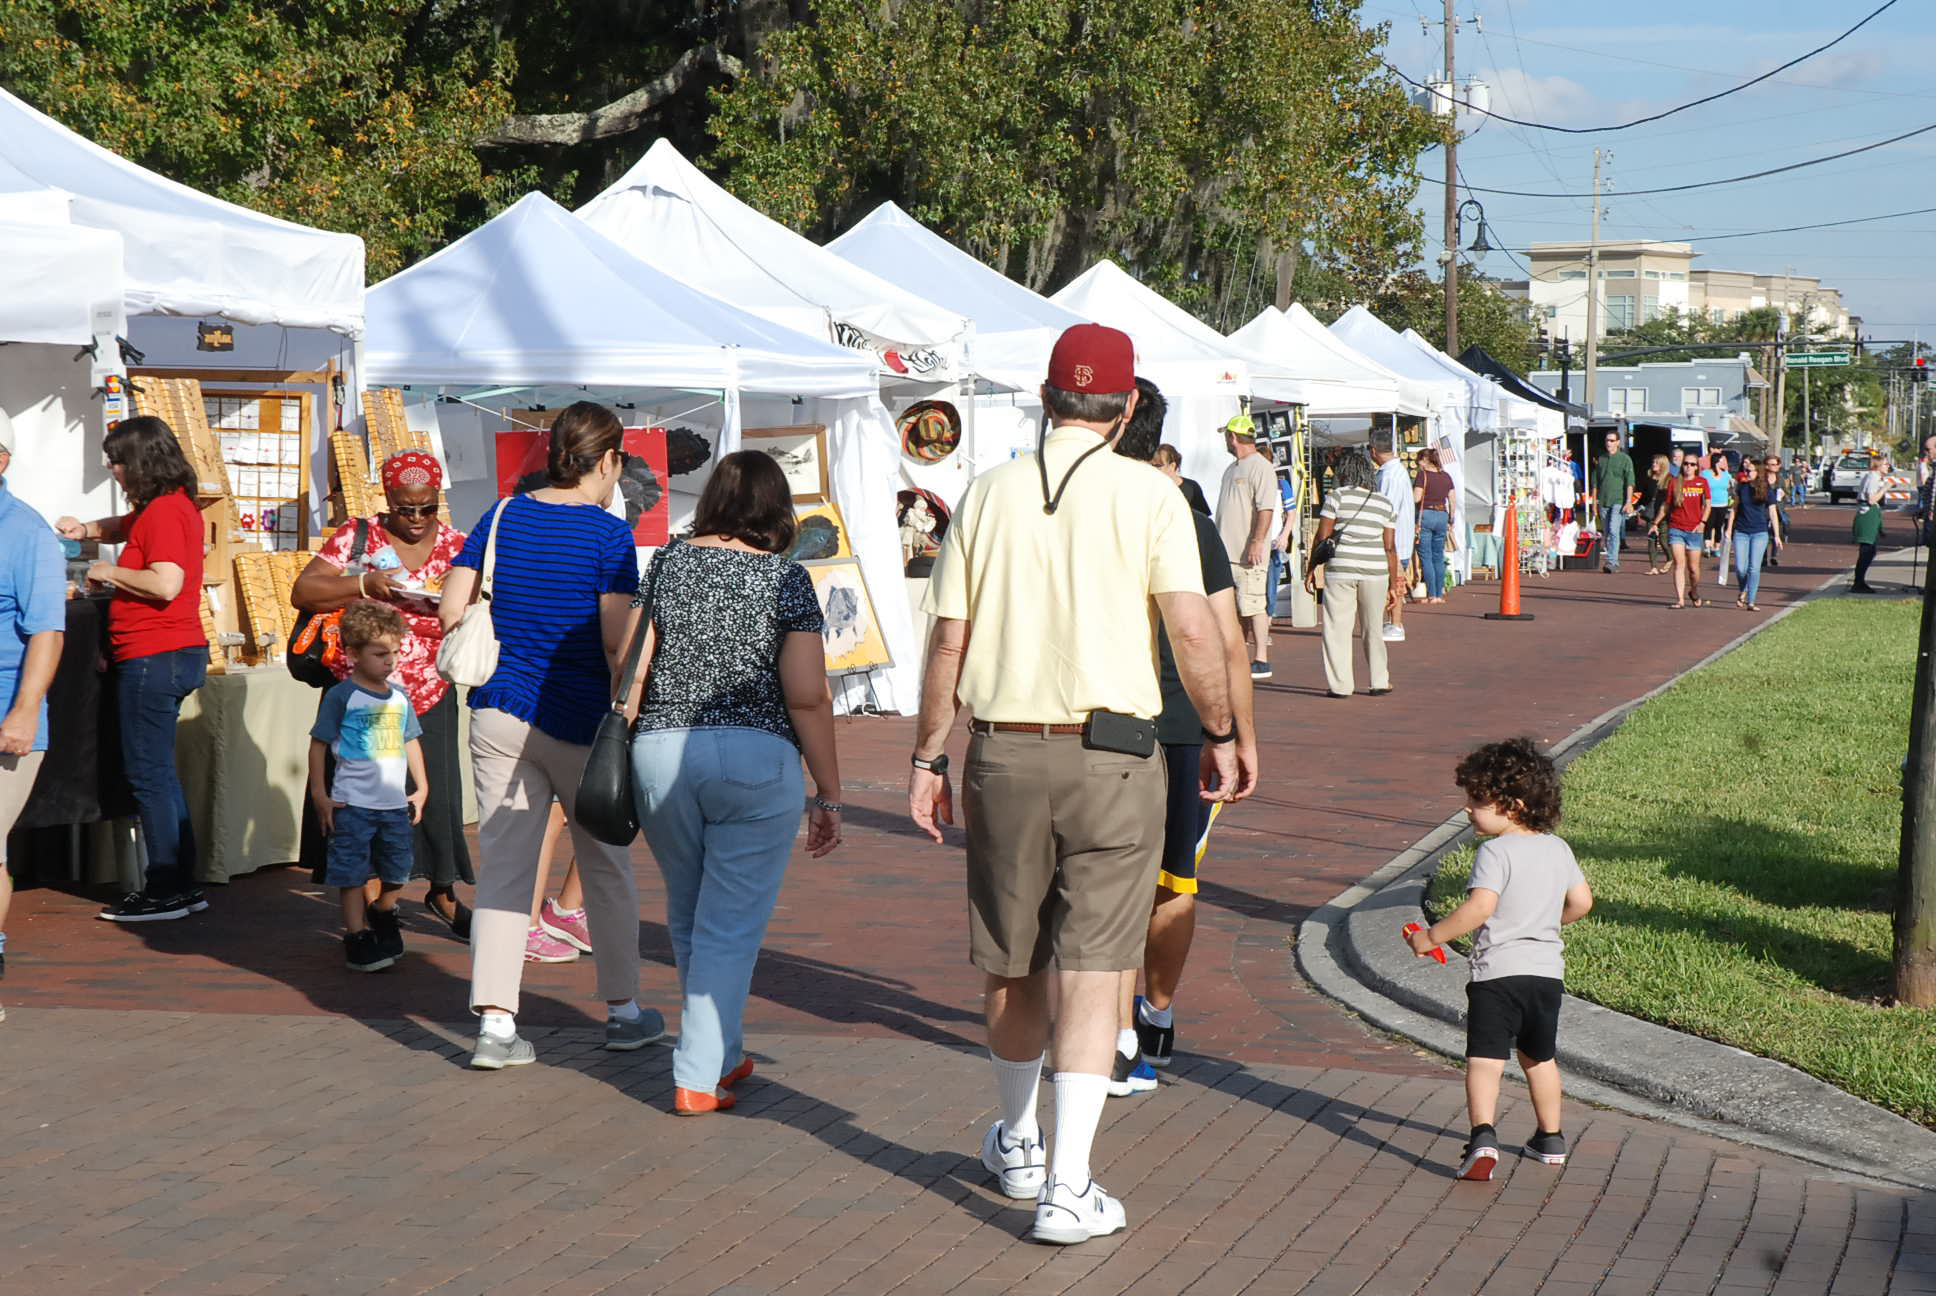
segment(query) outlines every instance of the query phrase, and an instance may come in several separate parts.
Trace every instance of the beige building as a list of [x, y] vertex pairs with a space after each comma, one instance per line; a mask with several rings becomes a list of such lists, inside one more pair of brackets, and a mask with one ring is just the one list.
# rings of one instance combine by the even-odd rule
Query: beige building
[[[1598, 250], [1602, 337], [1653, 320], [1671, 308], [1685, 314], [1698, 313], [1718, 322], [1769, 305], [1781, 310], [1792, 332], [1800, 328], [1805, 312], [1807, 332], [1817, 337], [1857, 337], [1861, 319], [1849, 314], [1839, 292], [1808, 276], [1697, 269], [1691, 263], [1699, 255], [1689, 243], [1652, 240], [1602, 241]], [[1532, 276], [1524, 291], [1536, 318], [1544, 319], [1550, 335], [1581, 341], [1586, 335], [1588, 242], [1533, 243], [1527, 255]]]

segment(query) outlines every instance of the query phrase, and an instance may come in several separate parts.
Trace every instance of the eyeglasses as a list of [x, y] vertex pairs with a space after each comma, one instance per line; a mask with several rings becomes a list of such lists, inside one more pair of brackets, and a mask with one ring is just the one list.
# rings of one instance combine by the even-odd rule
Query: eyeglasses
[[438, 512], [439, 505], [433, 503], [420, 505], [392, 505], [389, 511], [396, 516], [411, 518], [421, 518], [433, 516]]

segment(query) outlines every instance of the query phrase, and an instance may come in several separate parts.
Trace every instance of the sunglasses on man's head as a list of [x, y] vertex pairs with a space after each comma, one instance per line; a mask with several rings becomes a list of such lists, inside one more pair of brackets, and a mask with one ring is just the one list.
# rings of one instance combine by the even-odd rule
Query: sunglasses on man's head
[[394, 505], [390, 506], [390, 512], [398, 516], [410, 518], [421, 518], [436, 515], [439, 506], [434, 503], [417, 505]]

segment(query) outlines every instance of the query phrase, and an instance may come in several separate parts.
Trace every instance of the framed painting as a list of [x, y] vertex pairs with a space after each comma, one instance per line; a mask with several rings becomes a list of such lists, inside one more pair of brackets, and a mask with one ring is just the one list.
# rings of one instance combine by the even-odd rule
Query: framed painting
[[749, 428], [742, 431], [743, 448], [763, 451], [775, 459], [785, 474], [793, 500], [797, 504], [825, 503], [830, 499], [825, 425], [802, 425], [789, 427]]
[[796, 515], [798, 530], [789, 557], [804, 563], [823, 560], [848, 559], [854, 557], [849, 535], [837, 504], [829, 502], [797, 508]]
[[806, 565], [825, 618], [823, 637], [827, 673], [834, 676], [893, 664], [857, 559], [840, 559]]
[[[637, 547], [657, 547], [669, 542], [669, 501], [667, 495], [667, 439], [664, 427], [624, 429], [622, 447], [627, 458], [617, 484], [617, 495]], [[547, 484], [545, 473], [550, 441], [550, 431], [524, 428], [496, 433], [498, 496], [528, 493]]]

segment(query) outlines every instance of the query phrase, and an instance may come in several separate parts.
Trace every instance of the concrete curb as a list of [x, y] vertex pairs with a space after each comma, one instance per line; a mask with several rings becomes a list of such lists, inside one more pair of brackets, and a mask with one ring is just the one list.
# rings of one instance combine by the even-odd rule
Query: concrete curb
[[[1559, 1058], [1571, 1096], [1782, 1153], [1863, 1180], [1896, 1187], [1936, 1188], [1936, 1133], [1776, 1061], [1630, 1017], [1568, 995]], [[1453, 1058], [1464, 1057], [1465, 959], [1448, 949], [1449, 967], [1413, 957], [1398, 938], [1400, 926], [1419, 917], [1426, 884], [1444, 854], [1473, 836], [1461, 812], [1307, 918], [1297, 935], [1296, 964], [1311, 983], [1374, 1025]], [[1838, 576], [1646, 694], [1593, 719], [1552, 748], [1562, 766], [1610, 735], [1633, 710], [1816, 598], [1850, 582], [1846, 574]], [[1892, 565], [1910, 551], [1904, 549], [1884, 559]]]

